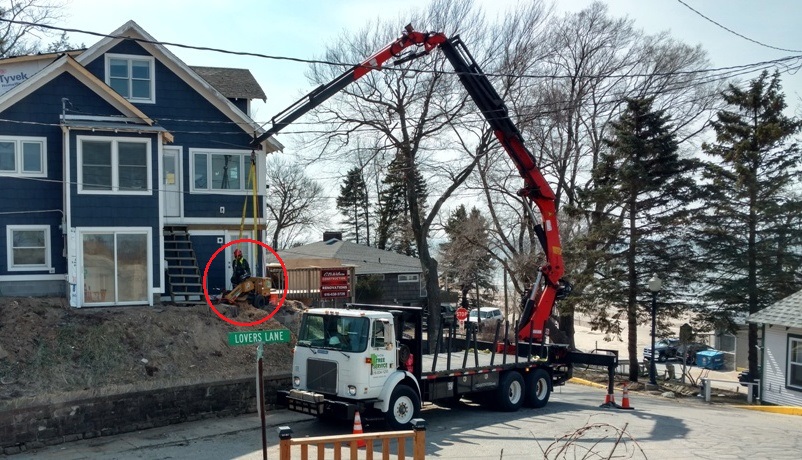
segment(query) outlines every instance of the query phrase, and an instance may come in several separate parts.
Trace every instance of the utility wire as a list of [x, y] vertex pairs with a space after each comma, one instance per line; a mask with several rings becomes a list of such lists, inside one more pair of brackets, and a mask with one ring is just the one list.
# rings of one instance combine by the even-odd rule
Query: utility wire
[[[312, 64], [318, 64], [342, 67], [354, 67], [362, 63], [348, 63], [324, 60], [299, 58], [284, 56], [271, 55], [253, 52], [228, 50], [224, 49], [191, 45], [117, 35], [106, 34], [87, 30], [62, 27], [23, 21], [0, 18], [0, 22], [74, 33], [86, 34], [106, 38], [112, 38], [166, 46], [173, 46], [186, 49], [215, 52], [226, 54], [256, 57], [275, 60], [281, 60]], [[761, 63], [749, 64], [703, 69], [681, 70], [665, 72], [603, 75], [583, 74], [579, 75], [580, 78], [629, 78], [696, 74], [727, 70], [732, 70], [770, 62], [799, 58], [799, 56], [791, 56], [773, 61], [765, 61]], [[548, 79], [574, 78], [576, 76], [547, 74], [521, 74], [491, 73], [483, 72], [482, 75], [493, 77], [512, 77]], [[406, 72], [463, 75], [475, 75], [475, 73], [438, 70], [432, 70], [408, 68], [402, 69], [396, 68], [391, 67], [382, 67], [383, 70], [398, 70]], [[802, 53], [802, 51], [786, 50], [791, 52]]]
[[695, 9], [682, 0], [676, 0], [681, 4], [706, 20], [723, 29], [737, 36], [746, 40], [764, 47], [776, 50], [788, 52], [798, 53], [802, 53], [802, 50], [797, 50], [777, 47], [763, 43], [754, 39], [750, 38], [727, 27], [714, 20]]

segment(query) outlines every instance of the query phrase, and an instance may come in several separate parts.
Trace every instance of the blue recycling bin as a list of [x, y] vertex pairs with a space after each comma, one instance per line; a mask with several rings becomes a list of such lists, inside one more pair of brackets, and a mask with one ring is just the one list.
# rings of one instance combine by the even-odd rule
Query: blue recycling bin
[[724, 356], [723, 352], [716, 350], [706, 350], [697, 352], [696, 357], [696, 362], [697, 366], [712, 370], [720, 370], [724, 365]]

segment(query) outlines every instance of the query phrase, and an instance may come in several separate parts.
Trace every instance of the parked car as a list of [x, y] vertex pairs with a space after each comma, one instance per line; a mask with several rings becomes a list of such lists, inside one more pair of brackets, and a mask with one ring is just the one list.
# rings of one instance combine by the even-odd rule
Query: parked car
[[499, 308], [487, 307], [482, 307], [478, 309], [473, 309], [469, 312], [468, 321], [470, 323], [475, 323], [489, 321], [495, 321], [503, 319], [503, 314]]
[[[677, 347], [679, 346], [680, 342], [678, 338], [667, 338], [658, 340], [655, 344], [656, 356], [656, 361], [660, 362], [664, 362], [668, 360], [677, 357]], [[652, 351], [651, 347], [645, 347], [643, 350], [644, 355], [643, 362], [651, 362]]]
[[760, 378], [761, 370], [760, 366], [758, 366], [757, 375], [751, 375], [748, 369], [743, 371], [739, 373], [738, 378], [740, 385], [747, 386], [747, 383], [752, 383]]
[[679, 345], [677, 349], [677, 358], [681, 360], [683, 359], [687, 365], [694, 365], [696, 362], [696, 354], [701, 351], [712, 350], [713, 348], [707, 344], [695, 342], [693, 342], [683, 345]]

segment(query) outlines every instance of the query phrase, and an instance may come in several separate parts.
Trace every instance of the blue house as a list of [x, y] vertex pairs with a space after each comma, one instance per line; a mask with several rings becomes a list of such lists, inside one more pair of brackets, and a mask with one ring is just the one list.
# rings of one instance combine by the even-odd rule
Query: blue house
[[[264, 221], [256, 229], [252, 223], [254, 192], [259, 210], [264, 209], [265, 155], [283, 147], [271, 137], [254, 151], [249, 143], [263, 131], [250, 117], [250, 101], [266, 97], [248, 70], [187, 66], [132, 20], [86, 50], [0, 59], [0, 248], [5, 248], [5, 257], [0, 257], [0, 296], [65, 295], [73, 307], [132, 305], [150, 305], [168, 295], [176, 303], [202, 300], [201, 280], [208, 264], [207, 288], [212, 292], [227, 288], [233, 246], [229, 246], [210, 262], [213, 254], [230, 241], [243, 237], [263, 240]], [[239, 246], [255, 267], [264, 266], [262, 250], [251, 243]], [[244, 233], [241, 225], [244, 203], [248, 214]]]

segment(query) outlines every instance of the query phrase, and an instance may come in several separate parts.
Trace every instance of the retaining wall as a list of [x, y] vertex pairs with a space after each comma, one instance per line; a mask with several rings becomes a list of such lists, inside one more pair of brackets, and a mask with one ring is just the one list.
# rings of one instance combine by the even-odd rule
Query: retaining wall
[[[22, 407], [0, 412], [0, 453], [13, 454], [36, 448], [78, 440], [122, 433], [212, 417], [232, 416], [256, 411], [256, 379], [252, 377], [219, 382], [197, 384], [75, 400], [68, 402]], [[268, 410], [275, 409], [276, 390], [291, 387], [291, 376], [286, 374], [265, 377], [265, 403]]]

